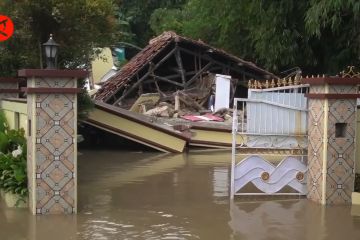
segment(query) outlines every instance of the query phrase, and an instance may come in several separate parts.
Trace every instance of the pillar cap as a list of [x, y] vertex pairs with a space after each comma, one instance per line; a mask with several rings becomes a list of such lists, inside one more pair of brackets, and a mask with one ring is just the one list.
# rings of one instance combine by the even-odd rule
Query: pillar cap
[[21, 78], [11, 77], [0, 77], [0, 83], [16, 83], [24, 81], [26, 79]]
[[21, 77], [38, 77], [57, 78], [67, 78], [65, 77], [72, 78], [86, 78], [88, 75], [88, 71], [82, 70], [68, 70], [48, 69], [22, 69], [18, 71], [18, 76]]
[[316, 77], [312, 78], [302, 78], [301, 82], [304, 83], [312, 85], [326, 85], [324, 84], [333, 85], [356, 85], [360, 84], [360, 78], [354, 77], [355, 78], [343, 77]]

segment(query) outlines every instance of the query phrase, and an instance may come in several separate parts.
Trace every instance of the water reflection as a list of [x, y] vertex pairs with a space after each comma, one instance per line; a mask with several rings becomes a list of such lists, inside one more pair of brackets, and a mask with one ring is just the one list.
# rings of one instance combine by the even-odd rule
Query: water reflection
[[314, 239], [360, 239], [360, 211], [346, 207], [338, 207], [324, 208], [311, 203], [304, 199], [279, 201], [270, 200], [254, 201], [254, 199], [238, 199], [230, 204], [229, 197], [229, 173], [230, 151], [193, 151], [188, 154], [166, 154], [131, 152], [83, 151], [79, 159], [79, 214], [75, 216], [48, 216], [34, 217], [25, 210], [6, 209], [0, 202], [0, 240], [27, 239], [33, 240], [82, 239], [203, 239]]
[[243, 237], [243, 239], [266, 239], [270, 236], [275, 239], [301, 239], [301, 229], [304, 221], [300, 221], [299, 216], [304, 215], [300, 213], [305, 209], [306, 201], [302, 200], [303, 201], [296, 200], [284, 201], [286, 202], [276, 201], [268, 201], [260, 203], [256, 202], [250, 203], [244, 203], [238, 204], [235, 202], [230, 204], [230, 213], [231, 219], [229, 224], [235, 234]]

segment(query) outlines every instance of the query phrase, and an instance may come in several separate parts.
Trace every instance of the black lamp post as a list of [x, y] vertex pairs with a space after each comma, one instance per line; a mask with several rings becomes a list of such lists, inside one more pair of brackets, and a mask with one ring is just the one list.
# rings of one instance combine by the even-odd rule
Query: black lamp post
[[47, 69], [56, 69], [57, 67], [57, 56], [59, 43], [58, 45], [53, 39], [53, 35], [51, 33], [50, 36], [49, 40], [45, 43], [43, 44], [45, 51]]

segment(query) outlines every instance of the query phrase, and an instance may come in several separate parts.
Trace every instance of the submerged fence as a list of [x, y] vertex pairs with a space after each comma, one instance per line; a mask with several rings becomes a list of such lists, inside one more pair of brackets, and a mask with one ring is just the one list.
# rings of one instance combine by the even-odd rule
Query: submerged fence
[[302, 135], [306, 134], [307, 126], [307, 100], [305, 95], [308, 91], [308, 85], [299, 85], [261, 89], [249, 89], [248, 94], [248, 98], [238, 98], [234, 99], [234, 117], [238, 118], [238, 124], [237, 129], [239, 133], [267, 135]]
[[[277, 87], [273, 82], [271, 86], [267, 81], [267, 88], [262, 88], [255, 82], [252, 88], [249, 85], [248, 98], [235, 98], [233, 112], [233, 133], [232, 156], [231, 181], [231, 199], [236, 195], [304, 195], [307, 190], [306, 185], [307, 163], [306, 149], [307, 143], [307, 116], [308, 110], [306, 94], [308, 93], [309, 85], [305, 84], [299, 84], [293, 85], [288, 82], [278, 83]], [[240, 150], [245, 147], [250, 148], [283, 149], [288, 149], [297, 150], [297, 154], [290, 153], [281, 159], [280, 163], [276, 164], [269, 161], [264, 157], [257, 155], [255, 151], [237, 164], [236, 159]], [[246, 140], [246, 144], [238, 145], [236, 141], [238, 134], [245, 136]], [[287, 186], [294, 190], [286, 193], [282, 189]], [[245, 188], [250, 184], [256, 187], [256, 190], [252, 188]]]

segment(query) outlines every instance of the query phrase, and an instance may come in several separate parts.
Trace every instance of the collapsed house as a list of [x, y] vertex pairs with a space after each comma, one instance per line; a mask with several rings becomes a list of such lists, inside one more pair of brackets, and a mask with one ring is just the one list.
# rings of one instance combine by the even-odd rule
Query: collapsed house
[[186, 146], [223, 147], [230, 147], [232, 139], [231, 132], [231, 112], [230, 108], [234, 97], [246, 97], [249, 79], [265, 80], [277, 78], [275, 75], [257, 66], [253, 63], [243, 60], [224, 51], [213, 47], [199, 40], [197, 41], [178, 35], [173, 32], [165, 32], [159, 36], [151, 40], [147, 46], [130, 60], [121, 70], [104, 83], [94, 97], [95, 108], [86, 121], [91, 126], [106, 131], [164, 152], [182, 152]]
[[95, 99], [124, 109], [130, 109], [138, 98], [145, 93], [157, 93], [160, 97], [159, 102], [164, 101], [174, 101], [176, 91], [187, 105], [191, 105], [197, 109], [206, 108], [208, 99], [212, 93], [214, 74], [221, 74], [231, 76], [230, 100], [235, 96], [246, 96], [247, 83], [249, 79], [267, 79], [276, 78], [275, 75], [257, 66], [253, 63], [243, 60], [224, 51], [210, 46], [200, 40], [196, 41], [179, 35], [173, 32], [164, 32], [163, 34], [151, 40], [147, 46], [127, 63], [121, 70], [105, 83], [95, 96]]

